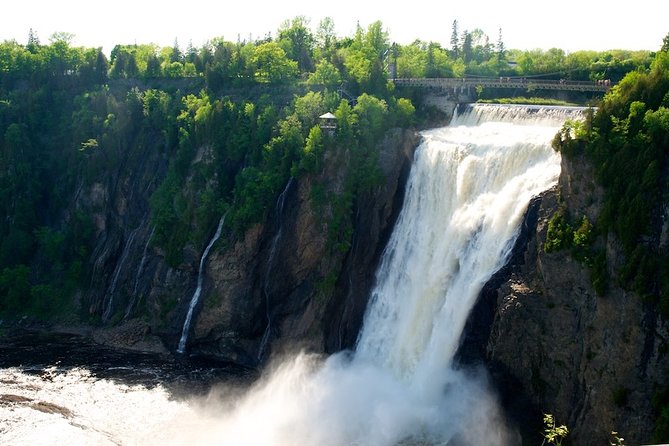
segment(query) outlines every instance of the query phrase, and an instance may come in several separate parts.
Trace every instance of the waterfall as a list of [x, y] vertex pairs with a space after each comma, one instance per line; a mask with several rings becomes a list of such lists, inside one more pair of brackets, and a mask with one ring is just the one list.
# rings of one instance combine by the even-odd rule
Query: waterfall
[[483, 285], [506, 261], [519, 231], [519, 226], [530, 199], [555, 183], [560, 170], [559, 157], [550, 147], [551, 139], [563, 121], [580, 113], [572, 108], [558, 108], [476, 105], [455, 119], [449, 128], [424, 132], [424, 142], [416, 154], [403, 209], [377, 274], [377, 285], [373, 292], [358, 342], [356, 356], [368, 359], [409, 379], [412, 384], [433, 392], [442, 384], [435, 377], [451, 365], [467, 318]]
[[508, 260], [530, 199], [557, 183], [561, 158], [551, 149], [550, 142], [565, 119], [580, 119], [582, 111], [574, 108], [473, 105], [457, 113], [449, 127], [423, 132], [423, 142], [416, 152], [400, 215], [382, 259], [355, 352], [341, 352], [326, 358], [301, 353], [285, 361], [270, 372], [224, 415], [212, 431], [217, 442], [244, 445], [417, 445], [507, 445], [513, 441], [494, 395], [489, 389], [484, 372], [461, 371], [453, 362], [465, 323], [483, 285]]
[[125, 245], [121, 256], [115, 268], [112, 281], [109, 289], [107, 293], [107, 302], [102, 317], [103, 322], [108, 322], [111, 317], [113, 308], [113, 301], [121, 271], [126, 261], [136, 235], [139, 229], [139, 226], [131, 232]]
[[270, 246], [270, 250], [267, 262], [265, 273], [263, 291], [265, 298], [267, 324], [259, 347], [257, 359], [260, 361], [264, 353], [271, 334], [270, 292], [269, 288], [270, 282], [270, 276], [274, 262], [277, 246], [282, 236], [283, 229], [282, 220], [283, 210], [285, 202], [286, 196], [294, 181], [294, 177], [291, 177], [283, 190], [277, 200], [275, 211], [277, 223], [277, 231], [272, 240]]
[[216, 232], [206, 247], [200, 259], [196, 289], [191, 299], [189, 307], [183, 327], [182, 332], [178, 346], [177, 352], [182, 354], [185, 353], [188, 335], [194, 311], [198, 304], [202, 289], [205, 270], [205, 263], [211, 249], [216, 241], [220, 238], [226, 215], [225, 213], [220, 220]]
[[132, 295], [131, 299], [126, 309], [125, 318], [127, 320], [135, 307], [140, 298], [138, 295], [138, 291], [140, 279], [143, 273], [147, 258], [148, 248], [153, 237], [155, 231], [155, 227], [153, 227], [148, 237], [143, 250], [142, 255], [139, 266], [136, 273], [134, 283]]

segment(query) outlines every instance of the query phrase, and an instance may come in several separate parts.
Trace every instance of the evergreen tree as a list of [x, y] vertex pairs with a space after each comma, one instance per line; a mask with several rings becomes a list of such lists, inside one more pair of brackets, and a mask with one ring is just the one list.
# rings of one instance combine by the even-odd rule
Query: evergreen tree
[[161, 65], [159, 58], [154, 54], [149, 54], [147, 61], [147, 65], [145, 75], [146, 78], [156, 78], [162, 76]]
[[181, 51], [179, 47], [178, 40], [176, 37], [174, 43], [170, 57], [170, 61], [171, 63], [176, 62], [182, 62], [182, 58], [183, 58]]
[[107, 82], [108, 76], [109, 67], [109, 63], [106, 57], [101, 48], [98, 48], [96, 54], [95, 66], [94, 70], [97, 83], [103, 83]]
[[29, 33], [28, 42], [26, 47], [28, 51], [34, 54], [36, 53], [40, 45], [39, 39], [37, 35], [32, 28], [30, 28]]
[[451, 46], [451, 56], [453, 59], [457, 59], [459, 55], [459, 49], [460, 45], [459, 42], [459, 38], [458, 21], [454, 20], [452, 25]]
[[465, 64], [469, 63], [472, 59], [473, 53], [473, 40], [472, 35], [469, 31], [464, 31], [462, 37], [462, 58]]
[[503, 42], [502, 35], [502, 28], [499, 28], [498, 38], [497, 45], [497, 58], [499, 62], [505, 58], [505, 46]]

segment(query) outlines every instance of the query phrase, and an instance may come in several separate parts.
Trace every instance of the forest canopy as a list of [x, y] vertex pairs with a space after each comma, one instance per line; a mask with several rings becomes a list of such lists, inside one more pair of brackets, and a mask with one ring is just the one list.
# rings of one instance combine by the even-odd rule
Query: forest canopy
[[[336, 210], [328, 235], [332, 249], [346, 250], [350, 243], [352, 210], [357, 195], [380, 182], [376, 147], [386, 130], [395, 126], [412, 127], [420, 116], [410, 98], [401, 97], [388, 77], [392, 65], [402, 77], [500, 76], [540, 76], [578, 80], [621, 79], [629, 72], [649, 69], [654, 55], [649, 52], [611, 51], [566, 53], [560, 49], [525, 51], [506, 49], [500, 32], [495, 43], [479, 29], [461, 31], [454, 21], [450, 46], [417, 40], [409, 45], [393, 44], [381, 21], [357, 28], [352, 36], [336, 36], [332, 20], [326, 18], [313, 27], [306, 17], [296, 17], [281, 24], [275, 36], [251, 41], [215, 38], [198, 48], [192, 45], [163, 47], [151, 44], [116, 45], [108, 56], [99, 48], [74, 47], [72, 34], [56, 33], [44, 44], [32, 30], [25, 44], [14, 41], [0, 42], [0, 204], [4, 217], [0, 223], [0, 313], [27, 311], [44, 316], [67, 308], [68, 299], [90, 278], [96, 226], [86, 210], [71, 203], [77, 190], [120, 177], [127, 165], [154, 153], [156, 181], [146, 200], [155, 232], [153, 243], [163, 251], [170, 266], [182, 262], [185, 245], [200, 246], [222, 213], [227, 212], [230, 229], [238, 233], [264, 219], [289, 178], [317, 173], [323, 166], [326, 151], [345, 150], [350, 167], [344, 192], [337, 196], [314, 197], [315, 202], [329, 201]], [[328, 110], [338, 116], [338, 134], [329, 136], [319, 129], [317, 117]], [[196, 162], [206, 154], [207, 163]]]

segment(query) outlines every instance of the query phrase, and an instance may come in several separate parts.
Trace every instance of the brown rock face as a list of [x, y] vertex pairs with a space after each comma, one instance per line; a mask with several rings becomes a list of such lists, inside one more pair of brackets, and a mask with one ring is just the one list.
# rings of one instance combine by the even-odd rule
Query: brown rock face
[[314, 188], [324, 184], [326, 193], [340, 194], [345, 184], [346, 150], [328, 154], [322, 173], [290, 181], [266, 224], [249, 229], [242, 240], [231, 242], [227, 248], [212, 252], [207, 265], [202, 305], [191, 340], [192, 351], [247, 365], [254, 365], [265, 360], [272, 354], [298, 349], [305, 349], [318, 352], [330, 352], [352, 347], [357, 337], [377, 263], [400, 207], [413, 152], [418, 143], [418, 136], [414, 132], [395, 130], [381, 143], [379, 163], [385, 178], [384, 184], [354, 201], [353, 244], [348, 250], [333, 249], [328, 240], [328, 228], [334, 211], [328, 203], [323, 206], [314, 205]]
[[[543, 249], [548, 221], [558, 208], [559, 196], [573, 217], [585, 215], [594, 222], [600, 210], [602, 193], [593, 182], [594, 177], [584, 160], [564, 160], [559, 186], [543, 195], [536, 224], [528, 233], [522, 248], [491, 295], [495, 302], [490, 334], [485, 343], [485, 355], [494, 379], [498, 384], [503, 402], [507, 406], [526, 437], [534, 440], [541, 427], [541, 413], [553, 413], [559, 422], [568, 425], [572, 444], [607, 444], [611, 430], [619, 431], [628, 444], [649, 443], [652, 435], [655, 415], [650, 402], [657, 385], [666, 385], [667, 358], [662, 347], [667, 336], [666, 324], [636, 296], [617, 287], [613, 278], [605, 295], [598, 297], [591, 284], [588, 268], [565, 251], [545, 253]], [[611, 277], [615, 277], [614, 267], [622, 257], [622, 250], [609, 234], [607, 243], [602, 236], [595, 242], [606, 249]], [[478, 305], [478, 312], [486, 311], [484, 302]]]

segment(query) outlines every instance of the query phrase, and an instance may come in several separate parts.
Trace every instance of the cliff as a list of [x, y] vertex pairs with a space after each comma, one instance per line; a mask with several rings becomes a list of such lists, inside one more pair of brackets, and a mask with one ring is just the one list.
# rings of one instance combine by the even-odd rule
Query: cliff
[[[568, 249], [545, 253], [544, 246], [549, 219], [563, 206], [572, 216], [585, 216], [593, 222], [601, 212], [603, 192], [595, 181], [591, 166], [582, 155], [570, 159], [563, 157], [561, 174], [558, 185], [538, 198], [530, 208], [525, 227], [510, 263], [492, 279], [486, 287], [471, 319], [461, 353], [464, 362], [485, 358], [504, 404], [526, 440], [533, 444], [540, 440], [541, 413], [551, 413], [570, 428], [569, 440], [573, 444], [608, 444], [611, 431], [618, 431], [628, 444], [650, 443], [657, 415], [651, 403], [656, 392], [667, 384], [667, 325], [652, 305], [645, 303], [635, 294], [624, 290], [612, 278], [605, 293], [600, 297], [593, 287], [588, 266], [573, 257]], [[599, 235], [593, 244], [606, 252], [608, 275], [614, 279], [624, 258], [622, 247], [612, 234]], [[478, 337], [471, 334], [473, 329], [479, 332]]]
[[[359, 330], [377, 263], [400, 207], [413, 152], [418, 143], [418, 134], [412, 131], [395, 129], [388, 132], [379, 146], [378, 165], [384, 178], [379, 184], [352, 199], [351, 245], [337, 246], [331, 238], [335, 201], [317, 200], [317, 196], [337, 196], [343, 192], [350, 164], [348, 150], [338, 149], [324, 153], [324, 168], [318, 173], [305, 173], [289, 180], [264, 224], [255, 224], [240, 235], [224, 227], [223, 235], [213, 248], [205, 265], [203, 293], [191, 329], [188, 352], [253, 367], [274, 353], [299, 348], [320, 352], [332, 352], [353, 346]], [[150, 224], [148, 200], [167, 167], [158, 151], [143, 157], [141, 162], [116, 173], [113, 181], [92, 183], [81, 188], [72, 207], [93, 215], [96, 227], [90, 286], [79, 298], [85, 313], [100, 317], [103, 327], [121, 326], [113, 330], [114, 336], [96, 336], [102, 341], [130, 347], [150, 334], [159, 336], [169, 349], [175, 350], [196, 282], [202, 248], [186, 244], [181, 264], [169, 267], [165, 253], [150, 242], [154, 232]], [[207, 149], [203, 148], [191, 165], [207, 162]], [[127, 336], [123, 336], [123, 326], [129, 327]]]

